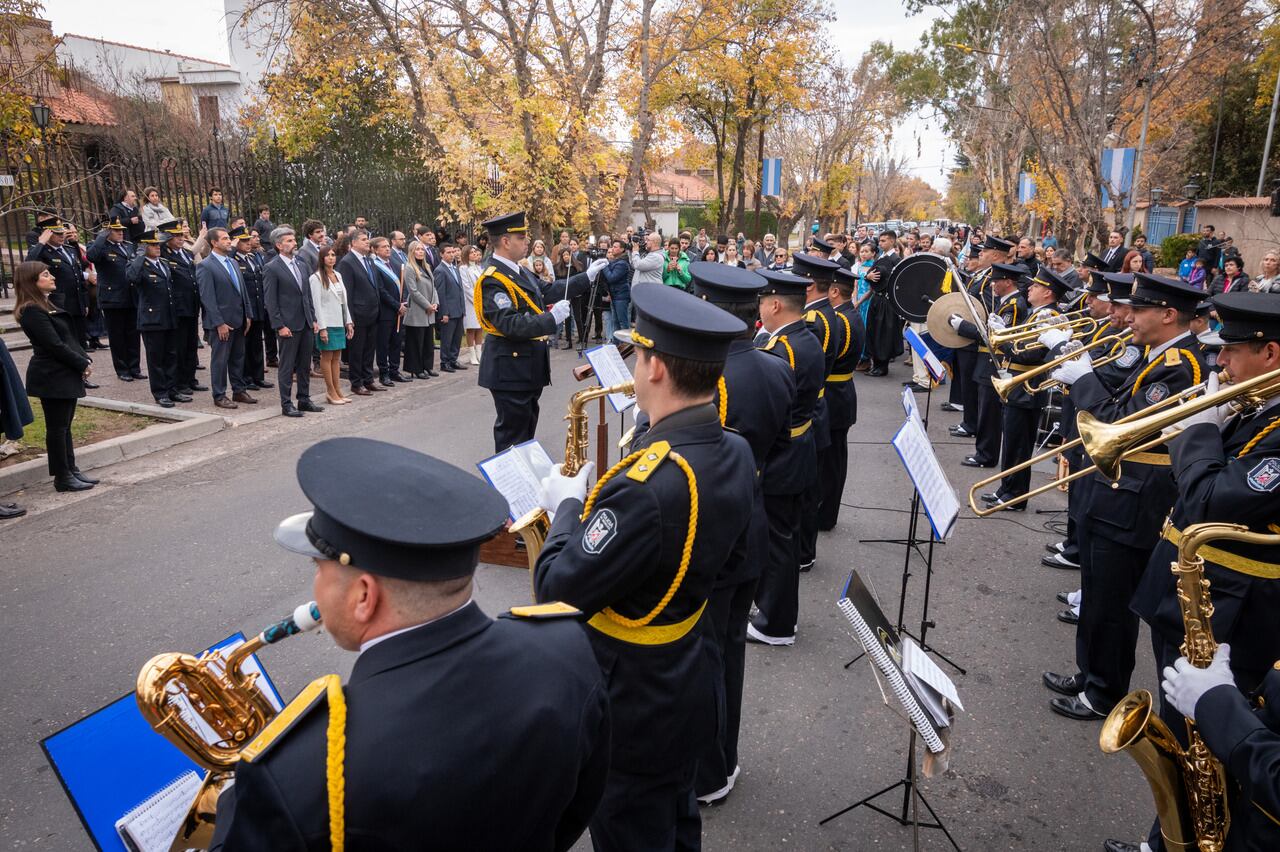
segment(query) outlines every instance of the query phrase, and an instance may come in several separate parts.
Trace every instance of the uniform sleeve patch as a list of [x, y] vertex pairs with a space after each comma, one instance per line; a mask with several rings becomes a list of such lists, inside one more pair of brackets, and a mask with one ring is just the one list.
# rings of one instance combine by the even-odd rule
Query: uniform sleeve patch
[[1270, 492], [1280, 485], [1280, 458], [1270, 457], [1264, 459], [1248, 472], [1246, 479], [1250, 488], [1259, 492]]
[[1141, 356], [1141, 352], [1138, 347], [1129, 344], [1116, 362], [1121, 368], [1128, 368], [1136, 364]]
[[591, 521], [583, 535], [582, 542], [582, 547], [585, 552], [591, 555], [599, 555], [617, 535], [618, 524], [616, 516], [611, 509], [602, 509], [594, 514]]
[[1170, 392], [1168, 385], [1162, 382], [1158, 382], [1149, 386], [1145, 392], [1145, 399], [1150, 404], [1158, 403], [1167, 398]]
[[512, 302], [507, 294], [501, 292], [494, 294], [493, 301], [497, 308], [502, 309], [508, 309], [512, 308]]

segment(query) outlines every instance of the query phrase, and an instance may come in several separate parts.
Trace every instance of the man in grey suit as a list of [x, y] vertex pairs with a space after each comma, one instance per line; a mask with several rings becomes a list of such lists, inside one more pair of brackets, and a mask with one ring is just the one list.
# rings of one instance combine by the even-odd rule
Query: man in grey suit
[[315, 272], [318, 267], [318, 251], [326, 244], [326, 228], [319, 220], [309, 219], [302, 225], [303, 237], [298, 244], [295, 252], [295, 256], [305, 262], [309, 269], [309, 273]]
[[[295, 255], [296, 235], [292, 228], [281, 226], [273, 231], [271, 237], [278, 254], [265, 267], [263, 273], [264, 298], [269, 320], [279, 339], [279, 361], [278, 384], [283, 415], [299, 418], [305, 412], [321, 412], [323, 408], [313, 403], [309, 395], [310, 355], [318, 326], [309, 286], [310, 268]], [[292, 389], [295, 378], [298, 384], [296, 409], [291, 400]]]
[[465, 298], [456, 261], [459, 253], [454, 245], [445, 245], [441, 253], [441, 261], [432, 274], [439, 301], [436, 316], [440, 339], [441, 370], [448, 372], [467, 369], [467, 365], [459, 364], [458, 359], [463, 332], [463, 323], [465, 311]]
[[[241, 279], [238, 266], [231, 256], [234, 243], [226, 228], [216, 227], [209, 230], [206, 236], [212, 250], [211, 254], [196, 266], [196, 280], [203, 312], [203, 326], [212, 348], [210, 368], [212, 395], [217, 408], [238, 409], [238, 403], [257, 403], [256, 399], [248, 394], [244, 375], [245, 353], [245, 336], [250, 326], [248, 294], [245, 282]], [[228, 371], [233, 394], [231, 400], [226, 396]]]

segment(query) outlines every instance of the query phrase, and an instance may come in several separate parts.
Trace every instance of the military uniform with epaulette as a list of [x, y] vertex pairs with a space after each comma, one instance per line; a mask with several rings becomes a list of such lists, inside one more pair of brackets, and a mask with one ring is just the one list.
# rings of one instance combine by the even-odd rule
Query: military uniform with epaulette
[[[820, 341], [808, 331], [804, 319], [800, 318], [773, 331], [763, 350], [784, 360], [793, 373], [796, 390], [795, 404], [791, 412], [791, 442], [786, 452], [769, 460], [765, 472], [764, 491], [769, 527], [769, 560], [756, 591], [757, 614], [748, 625], [748, 639], [775, 644], [792, 644], [797, 629], [800, 557], [799, 544], [803, 493], [817, 486], [816, 449], [813, 432], [825, 376], [824, 355]], [[767, 270], [759, 273], [768, 280], [761, 294], [803, 295], [809, 280], [788, 273]]]
[[[1137, 617], [1128, 607], [1160, 535], [1161, 526], [1177, 495], [1166, 446], [1128, 456], [1115, 483], [1098, 473], [1093, 474], [1080, 527], [1082, 606], [1077, 630], [1076, 653], [1079, 675], [1063, 679], [1065, 693], [1079, 686], [1076, 695], [1051, 701], [1054, 711], [1072, 718], [1093, 718], [1106, 713], [1128, 692], [1138, 632]], [[1188, 330], [1173, 338], [1151, 348], [1146, 358], [1133, 367], [1119, 388], [1113, 391], [1091, 370], [1070, 385], [1075, 408], [1110, 423], [1161, 402], [1203, 381], [1207, 374], [1198, 349]], [[1199, 300], [1199, 291], [1174, 280], [1139, 274], [1130, 297], [1119, 301], [1139, 309], [1163, 307], [1191, 311]]]
[[[975, 452], [963, 462], [966, 466], [994, 467], [1000, 459], [1003, 405], [990, 380], [996, 375], [995, 362], [990, 349], [983, 339], [981, 331], [970, 319], [964, 319], [956, 330], [960, 336], [977, 341], [978, 357], [974, 363], [972, 378], [976, 388], [976, 411], [973, 422], [974, 428]], [[1016, 289], [1004, 296], [998, 296], [989, 283], [978, 297], [989, 316], [998, 316], [1009, 328], [1026, 320], [1027, 307]], [[1026, 271], [1024, 266], [1010, 264], [994, 264], [988, 281], [993, 283], [998, 280], [1018, 280]]]
[[158, 230], [162, 239], [166, 240], [162, 246], [161, 258], [169, 267], [174, 313], [177, 325], [175, 332], [175, 347], [177, 359], [175, 367], [175, 386], [179, 393], [189, 394], [193, 391], [206, 389], [197, 381], [199, 331], [198, 320], [200, 309], [200, 299], [196, 276], [196, 264], [193, 254], [184, 247], [170, 249], [167, 239], [182, 235], [181, 223], [175, 220], [161, 225]]
[[[244, 375], [250, 390], [272, 386], [265, 377], [266, 361], [264, 346], [266, 331], [271, 328], [266, 308], [261, 258], [254, 252], [237, 250], [233, 255], [246, 290], [247, 317], [251, 322], [249, 330], [245, 335], [245, 358]], [[248, 249], [250, 233], [246, 230], [239, 244], [241, 248]]]
[[[600, 477], [584, 504], [573, 497], [561, 501], [533, 573], [537, 600], [562, 600], [590, 615], [585, 629], [608, 682], [613, 725], [612, 762], [605, 795], [591, 823], [592, 844], [599, 850], [697, 849], [700, 845], [700, 821], [693, 789], [696, 761], [715, 740], [722, 720], [721, 681], [705, 611], [725, 565], [739, 561], [748, 544], [756, 476], [751, 450], [745, 439], [724, 429], [715, 402], [693, 404], [662, 417], [636, 443], [636, 449]], [[747, 330], [744, 322], [675, 288], [647, 287], [633, 291], [636, 326], [617, 335], [641, 349], [672, 357], [711, 362], [724, 361], [730, 341]]]
[[171, 397], [176, 394], [176, 335], [177, 321], [174, 306], [170, 268], [162, 258], [146, 258], [145, 246], [160, 242], [155, 232], [147, 229], [139, 239], [139, 250], [130, 263], [128, 274], [136, 307], [136, 325], [143, 339], [151, 393], [158, 402], [173, 404]]
[[[820, 503], [817, 515], [818, 530], [825, 531], [833, 529], [837, 523], [843, 498], [848, 466], [848, 431], [857, 422], [857, 399], [854, 376], [866, 335], [860, 312], [850, 301], [846, 300], [839, 305], [831, 307], [830, 325], [839, 330], [840, 344], [835, 353], [834, 362], [824, 384], [831, 444], [827, 452], [828, 464], [819, 467], [819, 481]], [[847, 270], [835, 273], [856, 281], [856, 276]]]
[[[959, 429], [971, 436], [977, 431], [976, 422], [978, 406], [978, 387], [973, 378], [979, 357], [988, 357], [978, 352], [980, 341], [975, 338], [971, 344], [953, 349], [952, 368], [952, 381], [958, 389], [958, 398], [952, 393], [950, 401], [963, 407]], [[974, 272], [967, 284], [963, 284], [975, 301], [986, 308], [990, 308], [989, 283], [992, 268], [988, 267]]]
[[[68, 245], [57, 246], [36, 242], [28, 251], [25, 260], [44, 263], [54, 278], [56, 290], [50, 295], [50, 301], [69, 315], [73, 332], [83, 346], [87, 341], [86, 326], [89, 303], [88, 289], [78, 250]], [[37, 231], [52, 230], [56, 233], [66, 234], [66, 226], [56, 217], [45, 217], [37, 220]]]
[[87, 256], [97, 272], [98, 303], [103, 312], [115, 374], [122, 380], [131, 381], [141, 377], [141, 341], [136, 322], [137, 314], [128, 275], [129, 267], [134, 255], [135, 246], [127, 241], [115, 241], [108, 238], [112, 231], [124, 231], [126, 227], [114, 218], [97, 236], [87, 249]]

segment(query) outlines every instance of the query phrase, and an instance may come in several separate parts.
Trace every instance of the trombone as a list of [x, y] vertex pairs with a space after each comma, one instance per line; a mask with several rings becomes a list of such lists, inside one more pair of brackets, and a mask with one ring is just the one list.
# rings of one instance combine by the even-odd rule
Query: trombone
[[1079, 356], [1081, 353], [1103, 345], [1110, 347], [1109, 354], [1091, 363], [1096, 367], [1112, 362], [1123, 355], [1132, 336], [1132, 330], [1127, 330], [1103, 337], [1084, 345], [1068, 343], [1066, 351], [1061, 355], [1045, 363], [1023, 372], [1003, 377], [999, 375], [992, 376], [991, 380], [1001, 400], [1006, 402], [1014, 389], [1025, 383], [1027, 393], [1034, 394], [1049, 389], [1057, 381], [1050, 379], [1031, 383], [1042, 375], [1049, 374], [1067, 361]]
[[990, 339], [992, 348], [1000, 348], [1012, 344], [1012, 351], [1016, 353], [1025, 353], [1043, 347], [1037, 339], [1045, 330], [1058, 329], [1069, 331], [1073, 338], [1086, 337], [1096, 332], [1100, 326], [1099, 321], [1088, 315], [1087, 311], [1077, 311], [1070, 314], [1064, 314], [1049, 320], [1035, 320], [1007, 328], [990, 331]]

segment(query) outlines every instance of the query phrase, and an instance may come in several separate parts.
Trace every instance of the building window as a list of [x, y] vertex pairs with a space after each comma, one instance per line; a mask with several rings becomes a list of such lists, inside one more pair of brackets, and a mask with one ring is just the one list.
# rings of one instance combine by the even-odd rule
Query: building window
[[202, 126], [211, 127], [217, 127], [219, 123], [219, 100], [217, 95], [203, 95], [198, 97], [198, 104], [199, 120]]

